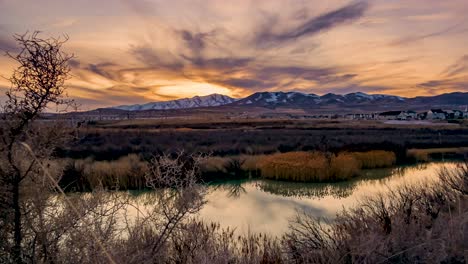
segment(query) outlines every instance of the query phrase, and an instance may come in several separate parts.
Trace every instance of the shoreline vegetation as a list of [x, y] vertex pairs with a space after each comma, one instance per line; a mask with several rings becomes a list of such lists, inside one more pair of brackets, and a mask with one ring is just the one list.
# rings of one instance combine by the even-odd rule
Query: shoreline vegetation
[[[235, 179], [260, 178], [275, 180], [297, 182], [333, 182], [350, 180], [361, 175], [362, 170], [380, 168], [390, 168], [395, 165], [400, 164], [395, 153], [390, 151], [375, 150], [363, 152], [343, 152], [335, 154], [327, 152], [309, 151], [278, 153], [266, 155], [244, 155], [223, 157], [211, 156], [204, 158], [200, 165], [201, 180], [206, 183]], [[145, 176], [148, 172], [148, 161], [139, 155], [131, 154], [116, 160], [106, 161], [96, 161], [91, 158], [83, 159], [63, 159], [59, 161], [64, 168], [64, 174], [59, 184], [68, 191], [87, 191], [100, 187], [123, 190], [141, 190], [147, 188]], [[412, 164], [437, 160], [444, 155], [449, 158], [463, 159], [464, 148], [445, 148], [441, 149], [412, 149], [408, 151], [406, 163]]]
[[[107, 251], [107, 255], [92, 247], [80, 244], [80, 250], [87, 253], [79, 255], [82, 263], [104, 263], [109, 257], [117, 260], [121, 263], [140, 263], [144, 260], [152, 260], [156, 257], [165, 263], [325, 263], [466, 263], [468, 216], [468, 161], [453, 170], [446, 169], [439, 172], [438, 180], [412, 185], [407, 183], [387, 190], [376, 195], [366, 197], [355, 207], [343, 209], [334, 219], [317, 218], [305, 211], [299, 211], [284, 235], [278, 237], [260, 233], [236, 234], [234, 229], [221, 227], [219, 223], [204, 222], [195, 218], [189, 218], [177, 223], [177, 228], [166, 237], [155, 253], [145, 253], [144, 249], [159, 239], [161, 235], [151, 225], [151, 221], [135, 222], [135, 226], [129, 223], [128, 236], [121, 236], [118, 228], [109, 228], [103, 241]], [[60, 257], [77, 256], [70, 252], [70, 247], [58, 247], [56, 255]], [[118, 197], [112, 192], [107, 192], [113, 199], [104, 199], [106, 203], [99, 206], [109, 207], [108, 202], [121, 199], [131, 201], [128, 197]], [[314, 156], [318, 153], [291, 153], [292, 156], [305, 155]], [[172, 164], [173, 160], [165, 156], [166, 162]], [[104, 221], [109, 225], [116, 224], [112, 221]], [[128, 162], [137, 157], [127, 157]], [[151, 166], [164, 166], [153, 163]], [[157, 195], [161, 192], [153, 192]]]
[[371, 151], [367, 152], [343, 152], [338, 154], [318, 152], [296, 152], [282, 153], [270, 155], [262, 159], [259, 163], [259, 168], [261, 177], [269, 179], [305, 182], [313, 182], [334, 181], [347, 180], [359, 175], [361, 169], [379, 168], [392, 166], [396, 161], [396, 157], [393, 152], [385, 151]]

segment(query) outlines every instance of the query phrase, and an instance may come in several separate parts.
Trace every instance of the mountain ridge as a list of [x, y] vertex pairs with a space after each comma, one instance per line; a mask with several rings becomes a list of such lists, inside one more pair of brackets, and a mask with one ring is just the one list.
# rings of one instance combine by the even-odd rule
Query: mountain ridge
[[168, 101], [154, 102], [144, 104], [126, 105], [111, 107], [104, 109], [114, 109], [130, 111], [159, 110], [165, 110], [184, 109], [208, 107], [227, 106], [245, 107], [282, 108], [302, 108], [307, 109], [332, 108], [351, 108], [356, 107], [373, 108], [371, 107], [390, 108], [420, 106], [424, 105], [438, 107], [447, 106], [451, 105], [456, 106], [468, 105], [468, 93], [460, 92], [447, 93], [433, 96], [419, 96], [411, 98], [384, 94], [369, 94], [361, 92], [356, 92], [344, 94], [327, 93], [321, 96], [313, 93], [291, 92], [257, 92], [243, 98], [234, 98], [220, 94], [213, 94], [205, 96], [198, 96]]
[[204, 96], [195, 96], [191, 98], [185, 98], [167, 101], [153, 102], [143, 104], [125, 105], [110, 107], [111, 109], [115, 109], [131, 111], [154, 110], [163, 110], [180, 109], [184, 109], [202, 107], [218, 106], [228, 104], [233, 102], [237, 99], [224, 95], [214, 93], [216, 94], [212, 94]]

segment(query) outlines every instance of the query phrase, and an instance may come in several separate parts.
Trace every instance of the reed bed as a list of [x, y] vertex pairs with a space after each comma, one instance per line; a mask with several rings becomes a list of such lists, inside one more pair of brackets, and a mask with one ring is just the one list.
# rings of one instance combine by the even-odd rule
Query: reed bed
[[[361, 169], [379, 168], [392, 166], [396, 160], [394, 152], [376, 150], [365, 152], [342, 152], [337, 154], [321, 152], [290, 152], [265, 155], [242, 155], [221, 157], [213, 156], [205, 159], [201, 165], [202, 180], [206, 182], [261, 176], [268, 179], [307, 182], [341, 181], [350, 179], [360, 174]], [[62, 186], [68, 187], [77, 190], [91, 190], [99, 186], [112, 189], [145, 189], [145, 175], [148, 171], [148, 163], [135, 154], [131, 154], [115, 160], [107, 161], [96, 161], [90, 158], [66, 161], [66, 169], [64, 177], [61, 182]]]
[[329, 180], [345, 180], [349, 179], [358, 175], [360, 171], [360, 163], [352, 153], [348, 153], [340, 153], [337, 155], [332, 155], [330, 164], [327, 173]]
[[368, 152], [343, 152], [338, 154], [318, 152], [295, 152], [281, 153], [265, 156], [259, 161], [258, 166], [261, 172], [262, 177], [269, 179], [308, 182], [335, 181], [347, 180], [358, 175], [362, 169], [388, 167], [396, 163], [396, 157], [393, 152], [383, 151], [370, 151]]
[[324, 170], [328, 167], [328, 160], [322, 153], [316, 152], [290, 152], [288, 153], [280, 153], [266, 156], [259, 162], [259, 166], [262, 177], [270, 179], [280, 180], [303, 181], [301, 182], [312, 181], [321, 181], [326, 180], [327, 176]]
[[148, 165], [146, 161], [141, 160], [139, 156], [135, 154], [131, 154], [113, 161], [95, 161], [89, 158], [88, 159], [72, 160], [67, 161], [64, 177], [61, 182], [61, 186], [71, 187], [80, 190], [92, 190], [98, 187], [103, 187], [113, 189], [120, 189], [124, 190], [131, 189], [141, 189], [146, 188], [145, 181], [145, 176], [148, 171]]
[[396, 157], [395, 153], [390, 151], [376, 150], [364, 152], [353, 152], [352, 155], [359, 161], [361, 169], [368, 169], [379, 168], [390, 167], [396, 163]]

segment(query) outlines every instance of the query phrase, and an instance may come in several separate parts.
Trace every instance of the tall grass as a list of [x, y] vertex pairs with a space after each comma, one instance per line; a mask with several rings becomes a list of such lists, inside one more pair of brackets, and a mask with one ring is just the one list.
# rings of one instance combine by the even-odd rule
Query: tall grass
[[80, 190], [90, 189], [94, 189], [98, 187], [102, 187], [114, 189], [121, 189], [125, 190], [130, 189], [142, 189], [146, 187], [145, 182], [145, 175], [148, 171], [148, 166], [147, 162], [141, 160], [139, 156], [134, 154], [129, 155], [113, 161], [95, 161], [91, 159], [69, 160], [66, 169], [64, 177], [61, 182], [61, 185], [67, 187], [74, 187]]
[[318, 152], [297, 152], [281, 153], [264, 156], [258, 164], [262, 176], [269, 179], [308, 182], [312, 182], [346, 180], [358, 175], [361, 169], [373, 168], [388, 167], [394, 164], [396, 160], [396, 156], [393, 152], [383, 151], [371, 151], [367, 152], [343, 152], [338, 154]]
[[321, 181], [326, 179], [326, 175], [323, 170], [328, 167], [328, 162], [326, 157], [322, 153], [316, 152], [290, 152], [288, 153], [281, 153], [265, 156], [259, 163], [259, 168], [260, 168], [262, 177], [278, 180], [307, 181]]
[[[338, 181], [346, 180], [359, 175], [361, 169], [387, 167], [395, 163], [396, 158], [394, 152], [382, 151], [354, 152], [342, 152], [337, 154], [320, 152], [295, 152], [279, 153], [268, 155], [244, 155], [221, 157], [214, 156], [204, 159], [201, 165], [202, 178], [205, 182], [261, 176], [268, 179], [307, 182]], [[96, 161], [90, 158], [74, 160], [68, 160], [64, 177], [60, 183], [65, 187], [72, 187], [76, 190], [94, 189], [99, 186], [114, 189], [145, 189], [145, 175], [148, 171], [148, 163], [135, 154], [131, 154], [115, 160], [109, 161]]]
[[147, 171], [147, 163], [140, 160], [138, 156], [134, 154], [132, 154], [114, 161], [100, 161], [92, 163], [90, 166], [87, 166], [84, 172], [92, 187], [100, 185], [107, 186], [116, 186], [116, 188], [125, 189], [135, 188], [139, 189], [145, 187], [145, 175]]
[[328, 169], [328, 179], [333, 180], [344, 180], [349, 179], [359, 174], [360, 168], [360, 163], [352, 153], [348, 153], [340, 153], [337, 155], [332, 155], [330, 165]]
[[377, 150], [371, 150], [373, 151], [361, 152], [356, 152], [352, 153], [355, 158], [359, 161], [360, 165], [361, 168], [366, 169], [378, 168], [389, 167], [395, 164], [396, 160], [396, 156], [394, 152], [389, 151]]

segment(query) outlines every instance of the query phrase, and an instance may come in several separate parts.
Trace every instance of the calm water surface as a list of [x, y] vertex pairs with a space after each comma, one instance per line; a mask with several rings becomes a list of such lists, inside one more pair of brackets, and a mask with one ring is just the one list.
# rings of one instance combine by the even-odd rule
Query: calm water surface
[[457, 163], [445, 162], [438, 162], [412, 166], [400, 167], [392, 169], [379, 169], [365, 171], [365, 175], [351, 181], [336, 183], [297, 183], [262, 180], [254, 180], [234, 181], [211, 185], [207, 199], [207, 203], [200, 213], [200, 218], [209, 221], [218, 222], [224, 227], [236, 228], [238, 233], [261, 232], [273, 235], [282, 235], [287, 229], [289, 220], [295, 216], [298, 210], [304, 210], [316, 216], [333, 218], [343, 208], [355, 207], [358, 201], [367, 195], [383, 192], [390, 188], [396, 188], [403, 183], [416, 184], [429, 181], [436, 181], [438, 173], [442, 167], [455, 168]]

